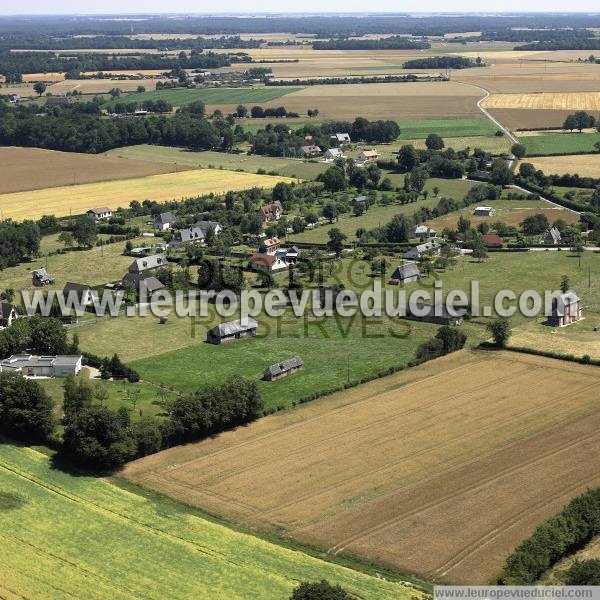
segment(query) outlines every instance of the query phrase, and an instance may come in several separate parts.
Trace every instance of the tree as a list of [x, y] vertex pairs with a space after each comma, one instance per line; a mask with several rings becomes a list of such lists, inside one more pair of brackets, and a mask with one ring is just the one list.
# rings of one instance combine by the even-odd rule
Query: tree
[[567, 116], [563, 124], [563, 129], [567, 130], [572, 131], [577, 128], [577, 122], [574, 115], [570, 115], [568, 116]]
[[434, 197], [438, 197], [438, 196], [440, 192], [440, 188], [438, 186], [434, 186], [432, 190], [434, 195]]
[[345, 189], [346, 185], [346, 180], [343, 172], [338, 166], [332, 166], [325, 171], [324, 173], [320, 174], [317, 180], [322, 182], [326, 191], [335, 192]]
[[92, 247], [95, 243], [97, 239], [97, 225], [96, 221], [92, 216], [82, 215], [76, 219], [72, 234], [76, 242], [85, 247]]
[[600, 141], [594, 143], [594, 147], [599, 153], [600, 151]]
[[518, 159], [522, 159], [526, 154], [526, 150], [525, 146], [519, 143], [515, 143], [511, 148], [511, 153]]
[[146, 88], [142, 85], [138, 85], [136, 90], [138, 94], [139, 93], [144, 93], [146, 92]]
[[481, 238], [477, 237], [473, 243], [472, 254], [473, 258], [475, 258], [480, 262], [486, 258], [487, 256], [486, 248]]
[[46, 86], [47, 85], [42, 82], [37, 82], [33, 87], [35, 92], [40, 96], [47, 90]]
[[248, 111], [247, 107], [243, 106], [241, 104], [237, 106], [236, 111], [236, 116], [239, 118], [244, 118], [248, 115]]
[[23, 378], [21, 374], [12, 372], [1, 372], [0, 377], [0, 430], [7, 435], [28, 442], [48, 440], [53, 434], [55, 425], [53, 401], [36, 381]]
[[487, 327], [493, 338], [496, 345], [500, 347], [505, 347], [511, 335], [511, 327], [507, 318], [498, 318], [487, 324]]
[[464, 235], [468, 232], [471, 226], [471, 221], [466, 217], [462, 215], [458, 218], [457, 225], [457, 230]]
[[352, 600], [352, 596], [338, 585], [334, 586], [330, 584], [325, 580], [317, 583], [302, 582], [293, 592], [289, 600]]
[[600, 559], [593, 559], [595, 558], [582, 561], [575, 561], [566, 572], [564, 583], [567, 585], [600, 585]]
[[412, 224], [406, 215], [401, 214], [399, 215], [395, 215], [385, 228], [385, 241], [395, 243], [404, 243], [408, 242], [412, 235]]
[[68, 248], [73, 246], [74, 240], [73, 236], [70, 232], [66, 231], [62, 231], [59, 235], [58, 237], [58, 241], [64, 244], [65, 248]]
[[323, 207], [322, 212], [323, 216], [328, 219], [331, 224], [338, 218], [338, 211], [337, 207], [333, 202], [329, 202]]
[[408, 172], [417, 166], [418, 162], [418, 156], [414, 146], [410, 145], [403, 145], [400, 149], [397, 156], [398, 164], [400, 171], [404, 172]]
[[425, 144], [428, 150], [442, 150], [445, 146], [443, 139], [438, 134], [432, 133], [426, 137]]
[[560, 289], [562, 293], [566, 293], [570, 288], [570, 281], [568, 275], [563, 275], [561, 279]]
[[546, 216], [540, 213], [541, 214], [531, 215], [527, 217], [521, 222], [521, 226], [523, 231], [526, 235], [537, 235], [541, 234], [546, 231], [549, 227], [549, 222]]
[[329, 230], [328, 235], [329, 239], [327, 243], [327, 248], [331, 251], [335, 252], [336, 256], [339, 257], [343, 249], [343, 244], [347, 237], [346, 235], [341, 232], [338, 228], [333, 228]]
[[499, 158], [494, 160], [492, 164], [490, 178], [493, 184], [502, 186], [511, 184], [513, 180], [513, 176], [512, 172], [508, 166], [507, 162], [503, 158]]
[[351, 174], [349, 180], [350, 185], [354, 186], [358, 191], [362, 191], [369, 183], [369, 175], [366, 169], [362, 168], [356, 168]]

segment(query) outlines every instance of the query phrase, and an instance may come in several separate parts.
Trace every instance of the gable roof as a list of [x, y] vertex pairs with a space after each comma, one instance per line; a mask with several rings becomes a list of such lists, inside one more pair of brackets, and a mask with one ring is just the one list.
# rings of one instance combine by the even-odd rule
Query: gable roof
[[83, 292], [92, 291], [92, 289], [89, 285], [71, 282], [67, 282], [63, 289], [63, 294], [67, 295], [71, 292]]
[[303, 366], [303, 359], [297, 355], [293, 357], [270, 366], [265, 370], [265, 376], [275, 376], [280, 375], [289, 371], [295, 368], [299, 368]]
[[168, 265], [167, 257], [163, 254], [158, 254], [136, 259], [131, 263], [129, 269], [130, 272], [141, 272], [149, 270]]
[[85, 213], [92, 213], [96, 215], [104, 214], [108, 213], [112, 213], [112, 209], [111, 209], [107, 207], [93, 207], [95, 208], [91, 208]]
[[489, 233], [482, 236], [483, 243], [487, 246], [502, 246], [504, 242], [502, 238], [496, 233]]
[[415, 232], [414, 230], [415, 235], [424, 234], [435, 234], [435, 230], [428, 227], [429, 226], [423, 225], [419, 225], [415, 227]]
[[378, 157], [379, 155], [379, 153], [375, 150], [363, 150], [360, 154], [366, 157]]
[[331, 136], [331, 138], [336, 138], [338, 142], [351, 141], [350, 135], [347, 133], [336, 133]]
[[392, 279], [396, 279], [401, 280], [416, 276], [419, 277], [421, 276], [418, 266], [414, 263], [407, 263], [396, 268], [396, 269], [392, 275]]
[[275, 264], [277, 260], [277, 256], [275, 255], [263, 253], [256, 253], [251, 256], [250, 261], [253, 265], [269, 266], [269, 267]]
[[321, 148], [319, 146], [315, 145], [307, 145], [309, 146], [305, 146], [301, 147], [302, 152], [307, 153], [319, 153], [321, 152]]
[[165, 224], [174, 223], [177, 221], [177, 217], [171, 212], [160, 213], [156, 218], [155, 216], [155, 223]]
[[544, 237], [549, 238], [550, 238], [554, 241], [560, 241], [561, 239], [561, 234], [559, 230], [555, 227], [551, 227], [544, 235]]
[[187, 242], [199, 240], [203, 240], [205, 238], [205, 234], [203, 229], [199, 227], [194, 226], [188, 228], [182, 229], [177, 232], [177, 236], [181, 239], [182, 242]]
[[233, 335], [250, 330], [258, 328], [258, 323], [253, 318], [249, 317], [243, 322], [240, 320], [222, 323], [209, 330], [209, 334], [219, 337], [224, 337]]

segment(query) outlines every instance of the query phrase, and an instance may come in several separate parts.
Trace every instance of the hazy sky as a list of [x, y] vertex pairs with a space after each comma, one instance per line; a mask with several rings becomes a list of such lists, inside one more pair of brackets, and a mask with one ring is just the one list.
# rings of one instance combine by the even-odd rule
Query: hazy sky
[[597, 0], [571, 0], [567, 2], [555, 0], [455, 0], [451, 2], [447, 0], [373, 0], [367, 3], [357, 0], [329, 0], [325, 3], [321, 0], [261, 0], [251, 3], [246, 0], [220, 0], [216, 2], [206, 2], [189, 0], [97, 0], [92, 2], [77, 0], [23, 0], [16, 2], [0, 0], [0, 14], [21, 14], [144, 13], [180, 12], [193, 13], [206, 13], [211, 11], [244, 13], [259, 12], [334, 12], [395, 11], [418, 12], [455, 11], [473, 12], [542, 11], [599, 11]]

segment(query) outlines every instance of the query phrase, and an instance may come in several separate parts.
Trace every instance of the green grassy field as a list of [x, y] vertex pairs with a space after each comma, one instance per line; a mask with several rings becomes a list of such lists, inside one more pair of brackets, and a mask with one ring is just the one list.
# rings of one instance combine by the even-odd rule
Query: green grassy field
[[533, 156], [537, 155], [578, 154], [584, 152], [596, 152], [594, 144], [600, 141], [600, 133], [561, 133], [557, 134], [550, 134], [531, 136], [524, 136], [518, 139], [525, 146], [527, 154]]
[[259, 103], [265, 103], [302, 89], [298, 87], [284, 87], [276, 86], [274, 87], [237, 88], [186, 88], [164, 89], [124, 95], [118, 100], [106, 104], [102, 107], [109, 109], [119, 102], [136, 102], [141, 103], [148, 100], [164, 100], [176, 107], [183, 106], [199, 100], [209, 105]]
[[330, 166], [324, 163], [305, 162], [300, 160], [254, 155], [227, 153], [210, 151], [196, 152], [180, 148], [146, 145], [133, 146], [120, 148], [106, 152], [106, 154], [122, 158], [157, 162], [174, 163], [188, 166], [208, 168], [209, 166], [231, 170], [242, 170], [247, 172], [256, 173], [258, 169], [263, 169], [268, 172], [276, 172], [282, 176], [306, 179], [314, 179], [321, 173]]
[[485, 118], [455, 118], [453, 119], [435, 119], [413, 120], [403, 120], [397, 121], [401, 131], [399, 139], [405, 140], [416, 139], [424, 139], [431, 133], [435, 133], [443, 137], [462, 137], [485, 136], [493, 136], [497, 129], [492, 122]]
[[317, 581], [325, 579], [339, 584], [360, 598], [379, 599], [421, 597], [419, 590], [349, 569], [229, 528], [193, 509], [168, 499], [113, 480], [68, 473], [54, 467], [50, 456], [36, 450], [5, 443], [0, 446], [0, 540], [5, 551], [0, 560], [0, 598], [87, 598], [91, 600], [113, 600], [181, 598], [248, 599], [287, 599], [300, 580]]

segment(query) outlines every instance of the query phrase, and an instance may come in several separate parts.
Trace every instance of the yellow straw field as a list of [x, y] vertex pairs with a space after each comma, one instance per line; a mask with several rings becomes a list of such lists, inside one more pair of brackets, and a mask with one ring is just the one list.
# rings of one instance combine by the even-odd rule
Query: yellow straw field
[[600, 110], [600, 92], [573, 92], [569, 93], [559, 92], [545, 92], [541, 93], [507, 94], [494, 94], [485, 100], [483, 103], [486, 108], [523, 109], [542, 109], [565, 110], [592, 110], [596, 111]]
[[288, 178], [221, 170], [204, 169], [123, 180], [50, 188], [5, 194], [0, 194], [0, 213], [2, 218], [11, 218], [18, 221], [26, 219], [37, 219], [44, 215], [52, 214], [59, 216], [83, 213], [93, 207], [104, 206], [114, 209], [128, 206], [132, 200], [142, 201], [147, 199], [157, 201], [174, 200], [213, 193], [217, 194], [256, 187], [271, 188], [280, 181], [293, 182]]

